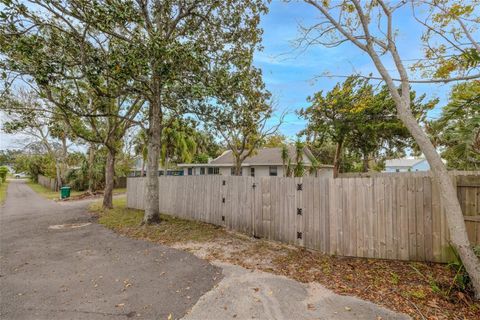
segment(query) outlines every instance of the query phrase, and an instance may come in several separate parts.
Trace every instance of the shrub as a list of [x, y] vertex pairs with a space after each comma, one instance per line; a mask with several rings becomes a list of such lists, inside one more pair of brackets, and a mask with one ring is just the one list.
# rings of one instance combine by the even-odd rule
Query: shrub
[[6, 181], [6, 177], [9, 170], [8, 169], [6, 166], [1, 166], [0, 169], [0, 180], [1, 182], [5, 182]]

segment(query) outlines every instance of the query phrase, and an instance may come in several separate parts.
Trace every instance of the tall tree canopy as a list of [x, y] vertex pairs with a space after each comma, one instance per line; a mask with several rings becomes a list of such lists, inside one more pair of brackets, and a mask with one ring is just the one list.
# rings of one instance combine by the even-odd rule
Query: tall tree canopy
[[480, 81], [470, 81], [472, 82], [463, 83], [456, 85], [452, 90], [448, 104], [443, 107], [440, 118], [430, 124], [434, 127], [434, 133], [438, 139], [437, 143], [441, 150], [442, 157], [447, 161], [447, 165], [452, 169], [465, 170], [480, 170]]
[[[407, 129], [397, 117], [395, 104], [390, 95], [387, 87], [383, 86], [378, 90], [366, 79], [351, 76], [342, 83], [338, 83], [332, 90], [326, 93], [321, 91], [308, 99], [311, 105], [299, 111], [299, 115], [307, 121], [307, 127], [300, 133], [306, 136], [307, 140], [315, 149], [323, 144], [332, 142], [336, 144], [334, 160], [334, 172], [336, 177], [342, 164], [341, 157], [346, 148], [350, 154], [358, 154], [363, 160], [363, 171], [367, 171], [369, 167], [369, 161], [373, 158], [384, 157], [402, 150], [412, 145], [413, 140]], [[411, 108], [417, 120], [424, 121], [427, 111], [436, 106], [437, 100], [424, 102], [425, 96], [416, 97], [415, 91], [411, 91]]]
[[244, 160], [253, 154], [264, 143], [266, 138], [276, 134], [283, 120], [281, 115], [279, 121], [275, 121], [273, 117], [274, 110], [272, 105], [271, 94], [265, 87], [260, 70], [250, 65], [248, 69], [235, 72], [229, 72], [225, 70], [215, 73], [210, 82], [211, 87], [216, 91], [214, 100], [208, 101], [201, 106], [199, 116], [206, 126], [218, 135], [226, 146], [231, 150], [234, 160], [235, 175], [241, 175], [241, 166]]
[[[119, 83], [124, 91], [146, 101], [145, 119], [148, 144], [146, 205], [144, 223], [159, 222], [158, 182], [157, 173], [161, 147], [161, 137], [166, 109], [180, 115], [196, 105], [195, 101], [212, 98], [208, 83], [209, 75], [220, 70], [234, 71], [250, 69], [253, 53], [258, 47], [261, 34], [258, 17], [268, 10], [263, 0], [235, 0], [229, 1], [207, 0], [176, 0], [152, 1], [148, 0], [98, 1], [91, 2], [79, 0], [53, 1], [26, 0], [22, 1], [6, 1], [0, 28], [0, 44], [2, 51], [10, 59], [2, 64], [10, 71], [16, 68], [15, 50], [23, 50], [25, 43], [31, 48], [36, 46], [38, 33], [67, 35], [79, 50], [78, 55], [67, 55], [71, 58], [78, 57], [72, 61], [53, 45], [43, 47], [43, 42], [39, 43], [38, 55], [25, 62], [27, 66], [35, 63], [40, 54], [52, 55], [52, 59], [39, 67], [43, 72], [34, 80], [48, 86], [56, 79], [56, 71], [72, 64], [83, 66], [86, 62], [89, 68], [78, 68], [82, 71], [66, 77], [95, 79], [99, 71], [108, 70], [108, 81]], [[99, 47], [111, 49], [109, 59], [99, 59]], [[61, 48], [70, 46], [63, 46], [64, 36], [57, 41]], [[31, 76], [27, 67], [19, 73]]]

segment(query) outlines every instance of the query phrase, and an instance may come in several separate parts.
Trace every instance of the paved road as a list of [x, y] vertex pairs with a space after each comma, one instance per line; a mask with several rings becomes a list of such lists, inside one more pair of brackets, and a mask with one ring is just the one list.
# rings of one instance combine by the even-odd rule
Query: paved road
[[48, 229], [53, 225], [90, 222], [85, 208], [88, 203], [84, 201], [59, 203], [47, 200], [36, 194], [23, 181], [12, 181], [9, 185], [6, 203], [0, 209], [0, 319], [167, 319], [170, 313], [173, 319], [181, 317], [192, 307], [203, 294], [211, 289], [222, 277], [221, 270], [190, 254], [163, 246], [122, 237], [94, 223], [74, 229]]

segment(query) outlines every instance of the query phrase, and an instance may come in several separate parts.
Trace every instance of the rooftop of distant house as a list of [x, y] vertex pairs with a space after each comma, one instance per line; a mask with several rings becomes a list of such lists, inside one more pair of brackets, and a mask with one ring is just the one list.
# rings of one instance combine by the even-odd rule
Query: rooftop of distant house
[[386, 160], [385, 165], [387, 167], [411, 167], [416, 165], [426, 160], [425, 158], [396, 158], [398, 159], [394, 159]]
[[[254, 154], [248, 157], [243, 161], [242, 166], [262, 166], [283, 165], [284, 163], [282, 156], [282, 147], [272, 147], [270, 148], [261, 148], [255, 151]], [[208, 162], [208, 166], [228, 167], [234, 165], [234, 156], [231, 150], [227, 150], [218, 157]], [[303, 150], [303, 158], [302, 160], [305, 166], [311, 166], [314, 157], [310, 150], [305, 147]], [[287, 147], [290, 159], [292, 164], [296, 164], [296, 147], [293, 145]], [[195, 166], [205, 166], [205, 164], [179, 164], [178, 167]], [[328, 165], [320, 165], [323, 167], [331, 167]]]

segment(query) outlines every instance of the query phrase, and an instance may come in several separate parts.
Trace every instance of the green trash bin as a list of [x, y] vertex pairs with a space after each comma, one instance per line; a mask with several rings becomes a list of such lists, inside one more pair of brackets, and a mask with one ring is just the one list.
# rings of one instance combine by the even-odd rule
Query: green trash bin
[[62, 199], [69, 198], [70, 196], [70, 192], [71, 188], [67, 186], [68, 187], [64, 187], [60, 188], [61, 198]]

